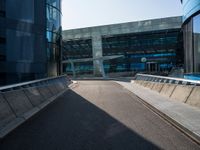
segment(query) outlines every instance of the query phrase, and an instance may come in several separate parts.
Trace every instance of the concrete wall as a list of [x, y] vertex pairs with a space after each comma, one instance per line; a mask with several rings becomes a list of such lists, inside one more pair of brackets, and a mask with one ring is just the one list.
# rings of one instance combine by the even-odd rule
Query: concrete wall
[[68, 87], [71, 82], [65, 77], [63, 78], [53, 79], [49, 82], [42, 85], [35, 86], [33, 87], [23, 88], [19, 88], [16, 90], [12, 89], [8, 91], [0, 91], [0, 138], [2, 138], [18, 126], [24, 122], [42, 109], [53, 101], [59, 96], [63, 94], [68, 88]]
[[172, 84], [166, 83], [162, 83], [147, 81], [139, 80], [135, 80], [133, 83], [137, 84], [152, 90], [159, 93], [163, 96], [170, 98], [170, 100], [172, 100], [188, 104], [192, 106], [200, 108], [200, 88], [199, 86], [183, 85]]

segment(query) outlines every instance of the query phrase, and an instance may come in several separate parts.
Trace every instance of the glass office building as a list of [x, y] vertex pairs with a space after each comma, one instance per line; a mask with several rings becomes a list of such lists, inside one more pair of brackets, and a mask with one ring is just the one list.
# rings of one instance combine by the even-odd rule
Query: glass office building
[[193, 74], [200, 73], [200, 1], [198, 0], [182, 0], [184, 14], [183, 15], [183, 24], [184, 42], [185, 60], [185, 69], [186, 73], [191, 73]]
[[[0, 85], [10, 84], [20, 82], [42, 78], [52, 75], [57, 75], [58, 69], [56, 65], [58, 60], [60, 42], [59, 41], [61, 36], [56, 36], [52, 33], [60, 33], [60, 1], [50, 0], [46, 1], [46, 0], [0, 0]], [[53, 67], [50, 67], [49, 63], [51, 63]], [[52, 36], [48, 36], [50, 32]]]
[[102, 39], [103, 47], [103, 55], [106, 56], [118, 55], [122, 55], [125, 57], [116, 59], [105, 61], [104, 66], [106, 73], [119, 72], [142, 72], [157, 73], [168, 72], [174, 67], [179, 65], [179, 66], [183, 63], [182, 42], [182, 34], [179, 29], [173, 29], [171, 30], [160, 30], [156, 31], [128, 34], [114, 36], [108, 37], [104, 36]]
[[[132, 22], [93, 27], [69, 30], [63, 31], [63, 49], [62, 53], [63, 65], [63, 71], [72, 76], [74, 70], [77, 75], [93, 74], [95, 76], [102, 76], [106, 74], [109, 76], [116, 75], [129, 75], [141, 72], [146, 73], [167, 75], [172, 69], [183, 66], [184, 57], [183, 54], [183, 34], [181, 29], [182, 21], [182, 17], [171, 17], [167, 18], [164, 18]], [[84, 61], [87, 57], [90, 61]]]

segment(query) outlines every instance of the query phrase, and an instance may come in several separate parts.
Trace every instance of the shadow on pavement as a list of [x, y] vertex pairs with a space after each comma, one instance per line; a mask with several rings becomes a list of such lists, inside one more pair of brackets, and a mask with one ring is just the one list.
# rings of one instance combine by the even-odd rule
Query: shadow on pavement
[[128, 128], [118, 121], [110, 116], [106, 113], [82, 97], [71, 90], [70, 90], [38, 114], [22, 125], [2, 140], [0, 144], [0, 150], [118, 150], [149, 149], [160, 149], [155, 145]]

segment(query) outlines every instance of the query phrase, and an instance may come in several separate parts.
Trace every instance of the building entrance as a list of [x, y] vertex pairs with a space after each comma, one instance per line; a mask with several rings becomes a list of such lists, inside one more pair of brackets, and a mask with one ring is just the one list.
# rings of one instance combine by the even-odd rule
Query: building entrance
[[147, 62], [146, 65], [147, 71], [150, 72], [158, 72], [159, 71], [159, 67], [157, 62]]

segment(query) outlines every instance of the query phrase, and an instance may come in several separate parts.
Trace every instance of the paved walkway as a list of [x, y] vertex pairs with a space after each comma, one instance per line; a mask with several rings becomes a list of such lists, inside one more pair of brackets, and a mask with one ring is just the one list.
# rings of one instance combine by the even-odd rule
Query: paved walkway
[[179, 126], [187, 133], [190, 135], [194, 136], [194, 138], [198, 141], [200, 141], [200, 112], [199, 108], [193, 107], [187, 104], [181, 102], [175, 101], [167, 97], [163, 96], [157, 92], [144, 87], [134, 83], [117, 81], [116, 82], [121, 85], [128, 90], [135, 94], [143, 100], [158, 110], [166, 116], [173, 122]]
[[0, 150], [61, 150], [122, 150], [145, 149], [168, 149], [172, 150], [179, 149], [200, 149], [200, 147], [193, 142], [172, 126], [140, 103], [138, 98], [116, 83], [111, 81], [79, 81], [78, 86], [75, 88], [67, 92], [41, 112], [18, 128], [5, 138], [0, 144]]

